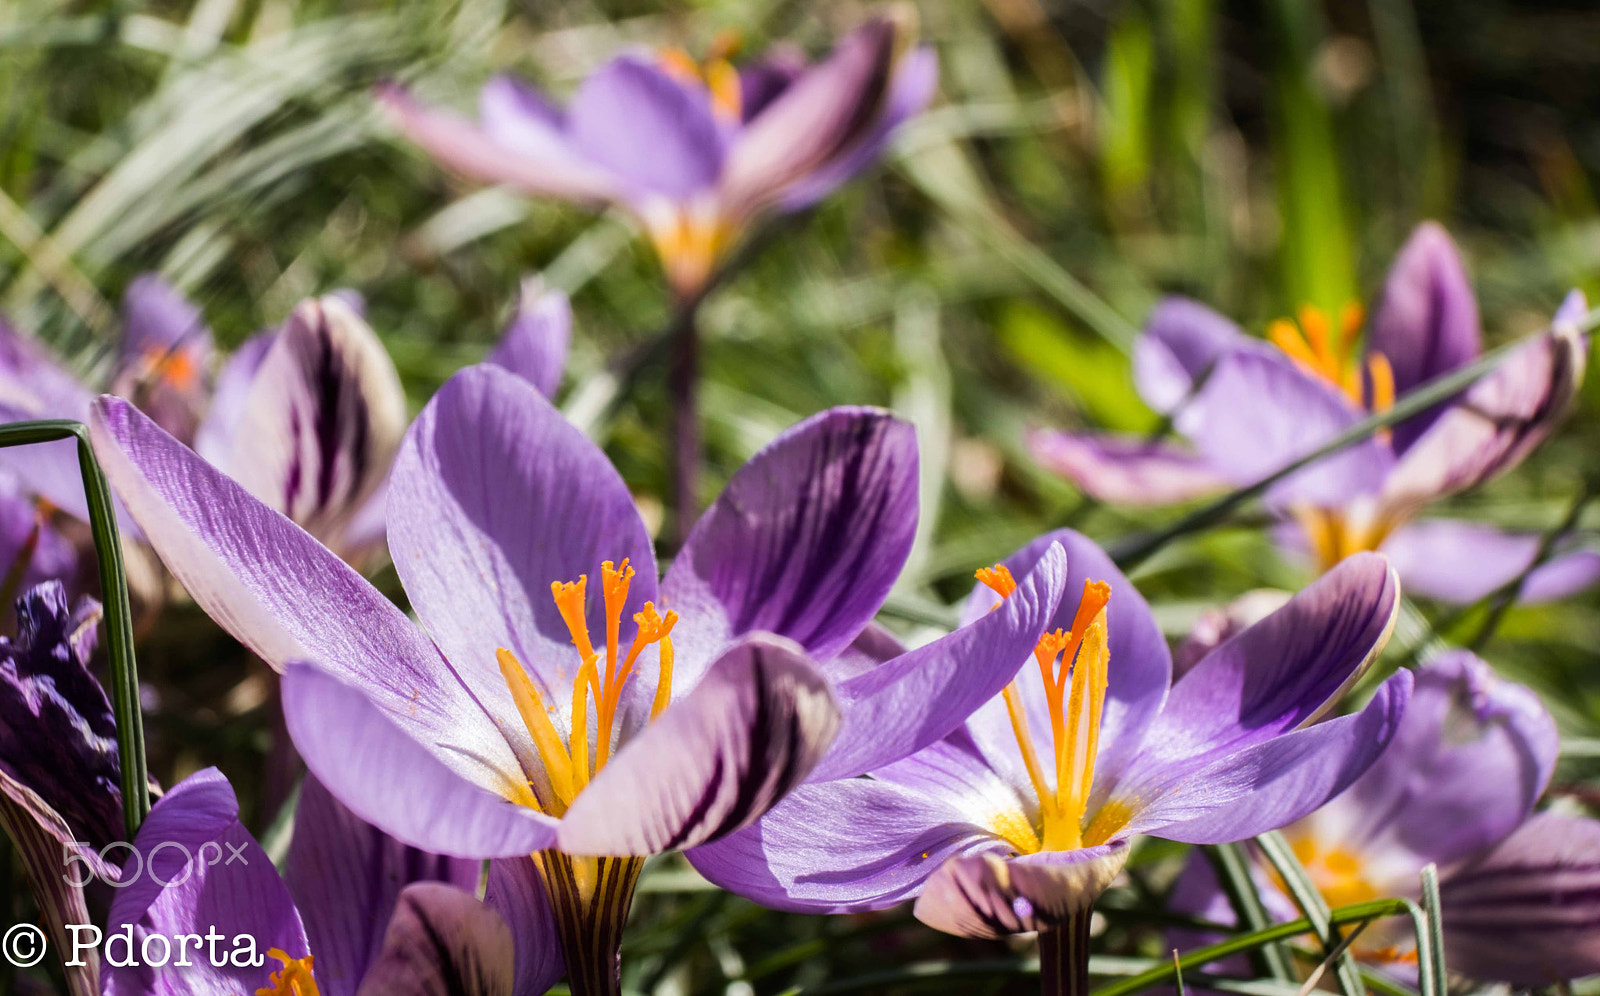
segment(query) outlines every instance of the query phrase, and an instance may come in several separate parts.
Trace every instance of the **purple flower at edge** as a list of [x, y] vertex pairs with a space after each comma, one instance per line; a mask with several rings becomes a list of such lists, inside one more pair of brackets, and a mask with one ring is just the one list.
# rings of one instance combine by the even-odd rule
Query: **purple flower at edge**
[[[1389, 749], [1349, 790], [1284, 831], [1297, 856], [1332, 906], [1392, 895], [1418, 897], [1420, 869], [1431, 862], [1439, 867], [1446, 962], [1452, 970], [1477, 979], [1537, 988], [1600, 972], [1600, 905], [1594, 900], [1600, 879], [1600, 821], [1533, 809], [1553, 773], [1560, 737], [1552, 719], [1531, 689], [1496, 677], [1485, 663], [1466, 651], [1450, 651], [1418, 671], [1414, 698]], [[1360, 958], [1407, 978], [1415, 974], [1415, 944], [1408, 922], [1370, 924], [1351, 949]], [[1208, 863], [1195, 856], [1171, 899], [1174, 907], [1224, 924], [1234, 920]], [[1299, 915], [1262, 869], [1257, 881], [1286, 920]]]
[[[1476, 360], [1482, 351], [1477, 303], [1458, 254], [1445, 229], [1428, 222], [1414, 232], [1394, 261], [1375, 314], [1362, 337], [1361, 309], [1353, 306], [1335, 321], [1309, 307], [1294, 321], [1273, 322], [1266, 341], [1248, 336], [1229, 320], [1195, 301], [1171, 298], [1156, 307], [1134, 349], [1134, 384], [1150, 406], [1170, 417], [1186, 444], [1036, 429], [1028, 440], [1036, 458], [1099, 499], [1119, 504], [1166, 504], [1258, 480], [1418, 386]], [[1586, 312], [1583, 297], [1575, 290], [1555, 313], [1550, 333], [1529, 343], [1460, 395], [1399, 423], [1391, 430], [1306, 469], [1272, 489], [1267, 500], [1287, 522], [1280, 536], [1297, 553], [1309, 551], [1323, 571], [1357, 549], [1385, 552], [1412, 593], [1459, 603], [1472, 602], [1521, 576], [1532, 565], [1541, 544], [1538, 535], [1504, 533], [1485, 524], [1449, 519], [1413, 520], [1427, 504], [1478, 485], [1512, 468], [1553, 431], [1574, 398], [1588, 351], [1574, 324]], [[1526, 577], [1519, 597], [1532, 601], [1562, 598], [1600, 580], [1600, 550], [1568, 545]]]
[[[879, 642], [869, 625], [908, 555], [917, 522], [916, 448], [912, 427], [877, 409], [833, 408], [786, 431], [737, 472], [658, 581], [651, 541], [629, 493], [601, 450], [564, 420], [529, 381], [488, 363], [456, 374], [407, 431], [392, 477], [387, 510], [389, 549], [421, 629], [314, 539], [204, 463], [123, 400], [102, 398], [90, 423], [96, 451], [114, 486], [167, 565], [204, 609], [265, 660], [281, 670], [287, 726], [310, 770], [357, 815], [417, 848], [492, 860], [488, 895], [518, 935], [550, 894], [574, 991], [602, 991], [615, 976], [616, 943], [643, 855], [696, 846], [746, 827], [799, 782], [863, 773], [942, 738], [1006, 683], [1042, 633], [1066, 583], [1062, 552], [1046, 551], [1002, 608], [923, 648], [876, 661], [855, 645]], [[563, 966], [521, 958], [549, 975], [520, 978], [519, 989], [552, 982]], [[817, 767], [831, 743], [834, 761]]]
[[651, 238], [675, 290], [685, 297], [697, 293], [758, 217], [808, 208], [867, 165], [879, 154], [896, 128], [927, 105], [936, 83], [937, 65], [931, 49], [913, 47], [911, 29], [897, 9], [894, 16], [877, 16], [843, 39], [830, 57], [812, 67], [783, 56], [738, 69], [719, 56], [702, 65], [680, 52], [619, 55], [588, 77], [563, 109], [509, 76], [496, 77], [482, 89], [477, 123], [421, 105], [399, 87], [386, 88], [381, 98], [401, 130], [443, 164], [477, 179], [512, 185], [531, 194], [621, 205], [634, 215]]
[[1382, 556], [1358, 553], [1275, 611], [1217, 647], [1173, 685], [1168, 647], [1145, 602], [1100, 549], [1079, 534], [1064, 530], [1041, 537], [989, 572], [967, 603], [967, 619], [993, 611], [1010, 575], [1026, 573], [1047, 549], [1065, 549], [1071, 587], [1084, 589], [1083, 601], [1062, 600], [1049, 626], [1053, 631], [1003, 695], [990, 700], [953, 734], [931, 747], [870, 771], [869, 776], [804, 784], [752, 827], [689, 853], [694, 866], [716, 884], [768, 906], [804, 912], [847, 912], [888, 907], [914, 898], [917, 918], [951, 934], [986, 937], [1030, 931], [1087, 930], [1089, 908], [1123, 867], [1132, 837], [1143, 833], [1196, 844], [1236, 841], [1285, 825], [1322, 805], [1365, 772], [1394, 734], [1412, 688], [1408, 671], [1385, 682], [1360, 712], [1317, 723], [1383, 648], [1398, 610], [1398, 583]]

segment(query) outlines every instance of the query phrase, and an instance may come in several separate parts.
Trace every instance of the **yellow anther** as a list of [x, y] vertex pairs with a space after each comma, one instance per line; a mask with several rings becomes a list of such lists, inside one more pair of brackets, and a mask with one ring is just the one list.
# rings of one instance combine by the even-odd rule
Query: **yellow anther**
[[1396, 394], [1393, 367], [1382, 352], [1373, 352], [1367, 355], [1367, 371], [1371, 389], [1370, 398], [1370, 409], [1375, 413], [1385, 412], [1393, 407]]
[[569, 806], [576, 794], [572, 761], [546, 709], [539, 691], [521, 663], [511, 651], [501, 648], [496, 653], [498, 665], [512, 695], [513, 700], [542, 760], [552, 788], [561, 807]]
[[273, 948], [267, 952], [268, 956], [280, 962], [284, 968], [269, 975], [269, 986], [256, 989], [256, 996], [320, 996], [319, 990], [312, 974], [313, 957], [309, 954], [302, 958], [292, 958], [281, 949]]
[[587, 715], [587, 704], [590, 684], [599, 685], [595, 675], [595, 662], [591, 657], [582, 663], [574, 680], [572, 715], [572, 724], [569, 741], [575, 791], [580, 791], [587, 785], [589, 778], [589, 762]]
[[1057, 809], [1060, 819], [1058, 824], [1064, 847], [1082, 846], [1082, 824], [1092, 787], [1105, 694], [1107, 689], [1109, 657], [1105, 619], [1101, 614], [1090, 624], [1072, 670], [1071, 691], [1066, 710], [1067, 724], [1063, 736], [1057, 741]]
[[706, 65], [704, 75], [713, 110], [728, 121], [737, 122], [742, 119], [743, 107], [742, 92], [739, 73], [726, 59], [714, 59]]
[[701, 73], [699, 64], [687, 51], [680, 47], [666, 47], [657, 52], [657, 61], [663, 71], [682, 82], [691, 84], [701, 82]]

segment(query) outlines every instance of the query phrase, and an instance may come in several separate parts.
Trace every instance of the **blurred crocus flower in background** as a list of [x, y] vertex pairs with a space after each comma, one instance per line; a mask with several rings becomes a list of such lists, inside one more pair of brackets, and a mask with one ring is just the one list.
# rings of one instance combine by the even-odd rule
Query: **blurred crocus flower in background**
[[565, 368], [571, 338], [572, 314], [570, 302], [566, 294], [547, 288], [539, 276], [528, 276], [522, 281], [516, 310], [501, 339], [484, 361], [503, 367], [530, 382], [547, 398], [554, 398]]
[[[830, 409], [789, 429], [737, 472], [658, 582], [651, 542], [630, 495], [605, 456], [522, 378], [488, 363], [456, 374], [413, 422], [395, 466], [387, 513], [389, 548], [422, 630], [326, 549], [196, 457], [123, 400], [102, 398], [90, 426], [96, 450], [113, 484], [171, 570], [216, 620], [283, 673], [287, 725], [309, 769], [356, 814], [415, 847], [493, 861], [488, 895], [522, 941], [556, 925], [560, 955], [519, 952], [519, 991], [541, 991], [565, 970], [575, 993], [616, 992], [620, 935], [644, 855], [698, 845], [746, 826], [810, 774], [844, 778], [939, 739], [1006, 683], [1041, 635], [1065, 581], [1059, 555], [1047, 556], [1000, 609], [931, 644], [884, 661], [856, 648], [879, 635], [868, 627], [908, 556], [917, 521], [917, 456], [912, 427], [876, 409]], [[830, 743], [836, 760], [813, 772]]]
[[932, 50], [915, 46], [909, 19], [895, 13], [873, 19], [843, 39], [829, 58], [812, 66], [788, 51], [736, 68], [721, 51], [702, 64], [679, 50], [618, 56], [590, 75], [562, 109], [528, 86], [507, 76], [495, 77], [482, 89], [477, 123], [421, 105], [400, 87], [387, 87], [382, 98], [401, 130], [446, 166], [481, 180], [511, 185], [530, 194], [620, 205], [637, 218], [655, 247], [673, 288], [682, 299], [695, 297], [756, 220], [765, 216], [808, 208], [874, 160], [897, 127], [929, 103], [938, 67]]
[[[1197, 302], [1173, 298], [1157, 307], [1134, 349], [1134, 378], [1139, 392], [1152, 407], [1166, 415], [1187, 443], [1035, 430], [1028, 440], [1035, 457], [1099, 499], [1120, 504], [1163, 504], [1255, 482], [1417, 387], [1479, 358], [1482, 346], [1477, 305], [1455, 247], [1443, 228], [1428, 222], [1417, 229], [1397, 256], [1363, 343], [1361, 309], [1353, 305], [1336, 321], [1312, 308], [1302, 309], [1298, 322], [1273, 322], [1266, 342], [1246, 335], [1232, 322]], [[1541, 537], [1509, 534], [1481, 523], [1449, 519], [1411, 520], [1426, 505], [1491, 479], [1516, 465], [1554, 430], [1575, 394], [1585, 365], [1586, 342], [1574, 325], [1586, 312], [1582, 296], [1574, 291], [1556, 313], [1550, 332], [1512, 353], [1491, 373], [1452, 399], [1400, 422], [1393, 429], [1293, 475], [1268, 492], [1268, 502], [1286, 519], [1286, 545], [1310, 553], [1323, 571], [1356, 550], [1379, 550], [1388, 555], [1411, 593], [1454, 602], [1471, 602], [1513, 581], [1534, 565]], [[1562, 598], [1600, 579], [1600, 553], [1565, 547], [1528, 575], [1519, 593], [1526, 600]]]
[[[1432, 862], [1441, 869], [1442, 918], [1448, 966], [1454, 971], [1477, 979], [1537, 987], [1600, 972], [1600, 821], [1548, 812], [1531, 813], [1552, 774], [1560, 744], [1556, 726], [1532, 690], [1497, 677], [1484, 662], [1465, 651], [1450, 651], [1418, 671], [1413, 699], [1389, 748], [1347, 792], [1283, 832], [1327, 902], [1335, 906], [1387, 896], [1419, 896], [1421, 868]], [[1415, 935], [1398, 921], [1368, 925], [1351, 947], [1357, 956], [1407, 978], [1416, 974]], [[1207, 862], [1196, 854], [1174, 889], [1174, 909], [1221, 923], [1233, 923], [1233, 913]], [[1300, 915], [1264, 869], [1258, 877], [1271, 905], [1287, 920]]]
[[[350, 815], [313, 779], [307, 779], [296, 814], [284, 878], [239, 819], [237, 799], [227, 780], [212, 767], [185, 778], [154, 806], [133, 843], [138, 859], [122, 883], [105, 920], [104, 938], [132, 929], [134, 964], [123, 967], [110, 960], [103, 966], [103, 996], [418, 996], [447, 992], [470, 996], [512, 996], [513, 944], [504, 921], [472, 895], [478, 880], [478, 863], [445, 858], [406, 848]], [[214, 948], [173, 940], [183, 935], [205, 936], [210, 932], [224, 938]], [[166, 959], [160, 946], [145, 948], [145, 938], [157, 935], [167, 941]], [[255, 948], [235, 954], [240, 938], [248, 938]]]
[[[254, 336], [231, 355], [213, 377], [213, 339], [196, 309], [157, 277], [144, 275], [130, 284], [123, 306], [124, 337], [106, 386], [135, 403], [162, 427], [352, 561], [361, 562], [382, 542], [382, 488], [405, 424], [405, 401], [394, 366], [360, 312], [360, 298], [345, 291], [301, 302], [280, 328]], [[64, 417], [86, 422], [96, 389], [74, 377], [36, 343], [0, 325], [0, 421]], [[0, 457], [15, 470], [24, 488], [71, 516], [87, 521], [87, 509], [74, 443], [67, 441], [0, 450]]]
[[[1134, 835], [1148, 834], [1191, 843], [1233, 842], [1285, 825], [1323, 805], [1367, 769], [1394, 735], [1412, 685], [1407, 671], [1386, 682], [1361, 712], [1317, 723], [1384, 647], [1398, 609], [1399, 585], [1382, 556], [1361, 553], [1345, 561], [1266, 618], [1223, 643], [1172, 685], [1170, 654], [1148, 606], [1098, 546], [1065, 529], [1042, 537], [980, 576], [965, 615], [976, 619], [1012, 598], [1015, 581], [1051, 550], [1065, 550], [1071, 590], [1082, 590], [1082, 600], [1062, 599], [1033, 658], [1001, 696], [991, 699], [954, 733], [934, 745], [858, 777], [803, 785], [750, 828], [689, 853], [696, 868], [718, 885], [774, 908], [810, 912], [849, 912], [888, 907], [913, 898], [918, 919], [950, 933], [980, 938], [1040, 930], [1045, 992], [1086, 992], [1088, 928], [1093, 904], [1121, 870]], [[914, 712], [941, 706], [907, 699], [900, 706]]]

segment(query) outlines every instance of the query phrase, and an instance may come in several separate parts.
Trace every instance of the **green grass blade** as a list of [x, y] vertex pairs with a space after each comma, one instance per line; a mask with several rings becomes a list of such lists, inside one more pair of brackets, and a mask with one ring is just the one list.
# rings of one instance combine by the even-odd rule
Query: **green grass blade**
[[1289, 844], [1280, 832], [1274, 831], [1258, 836], [1257, 843], [1266, 858], [1270, 862], [1304, 916], [1314, 924], [1325, 956], [1331, 957], [1341, 991], [1347, 996], [1362, 996], [1364, 989], [1359, 971], [1348, 948], [1340, 949], [1342, 938], [1328, 921], [1329, 907]]
[[[1271, 926], [1272, 920], [1261, 899], [1251, 873], [1250, 860], [1240, 844], [1232, 843], [1205, 847], [1203, 852], [1212, 865], [1219, 882], [1229, 899], [1241, 926], [1251, 931], [1259, 931]], [[1255, 949], [1250, 956], [1254, 969], [1259, 974], [1285, 981], [1294, 979], [1293, 968], [1286, 952], [1281, 946], [1270, 944]]]

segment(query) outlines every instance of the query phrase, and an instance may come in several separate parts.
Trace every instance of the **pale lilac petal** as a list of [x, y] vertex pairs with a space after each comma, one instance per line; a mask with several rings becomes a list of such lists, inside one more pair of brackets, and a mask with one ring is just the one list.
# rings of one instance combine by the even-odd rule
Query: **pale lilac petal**
[[1169, 442], [1142, 437], [1080, 434], [1036, 429], [1027, 435], [1027, 444], [1034, 458], [1047, 468], [1068, 478], [1082, 491], [1100, 501], [1119, 506], [1146, 506], [1179, 503], [1222, 490], [1230, 483], [1203, 458], [1184, 447]]
[[219, 949], [231, 952], [236, 936], [247, 935], [266, 964], [260, 966], [216, 965], [206, 952], [191, 944], [181, 958], [177, 943], [172, 942], [170, 962], [164, 967], [115, 967], [109, 959], [102, 966], [105, 996], [142, 996], [153, 991], [168, 996], [218, 996], [225, 993], [245, 993], [269, 986], [268, 976], [281, 965], [265, 957], [268, 949], [280, 949], [293, 959], [308, 954], [306, 937], [294, 904], [270, 859], [240, 823], [234, 791], [216, 769], [206, 769], [181, 782], [156, 803], [135, 840], [142, 874], [117, 893], [105, 922], [107, 938], [131, 925], [134, 944], [141, 948], [147, 932], [170, 940], [180, 934], [205, 935], [211, 928], [228, 939]]
[[1267, 350], [1265, 345], [1246, 336], [1236, 323], [1197, 301], [1172, 296], [1160, 302], [1149, 316], [1142, 335], [1135, 341], [1132, 361], [1135, 386], [1145, 401], [1159, 412], [1171, 412], [1193, 392], [1196, 381], [1206, 374], [1220, 357], [1236, 349]]
[[489, 726], [482, 716], [463, 716], [452, 741], [420, 742], [400, 725], [404, 718], [378, 706], [359, 690], [312, 665], [295, 663], [282, 674], [282, 700], [287, 729], [310, 771], [353, 814], [407, 845], [425, 851], [462, 858], [504, 857], [531, 853], [549, 846], [554, 838], [555, 819], [509, 801], [521, 772], [470, 753], [473, 726]]
[[682, 616], [672, 635], [680, 657], [674, 685], [685, 688], [728, 640], [752, 631], [774, 632], [800, 643], [814, 658], [825, 659], [842, 651], [874, 616], [908, 557], [917, 522], [917, 448], [912, 426], [879, 409], [840, 407], [820, 413], [787, 430], [743, 465], [691, 532], [662, 585], [664, 603]]
[[479, 94], [478, 109], [481, 128], [487, 136], [504, 147], [536, 161], [571, 161], [575, 154], [564, 132], [566, 115], [534, 88], [508, 75], [497, 75], [486, 82]]
[[[1064, 528], [1039, 537], [1004, 561], [1014, 577], [1025, 577], [1051, 545], [1059, 543], [1067, 553], [1067, 579], [1059, 606], [1047, 629], [1071, 629], [1086, 581], [1106, 581], [1112, 588], [1106, 614], [1111, 660], [1099, 742], [1097, 769], [1100, 778], [1114, 777], [1138, 748], [1144, 732], [1161, 710], [1171, 682], [1171, 659], [1166, 640], [1143, 597], [1092, 539]], [[990, 763], [1020, 785], [1028, 784], [1004, 702], [996, 697], [974, 714], [968, 725]], [[1023, 666], [1016, 679], [1038, 749], [1048, 757], [1053, 749], [1052, 729], [1044, 687], [1037, 666]], [[973, 620], [996, 602], [998, 597], [984, 585], [975, 586], [964, 608], [963, 620]]]
[[[1458, 604], [1475, 602], [1520, 577], [1536, 559], [1542, 538], [1532, 533], [1506, 533], [1488, 525], [1460, 520], [1432, 519], [1409, 524], [1393, 532], [1380, 549], [1392, 562], [1408, 593]], [[1556, 600], [1585, 589], [1600, 579], [1600, 556], [1588, 549], [1557, 554], [1528, 574], [1518, 598], [1522, 601]]]
[[1111, 793], [1111, 798], [1134, 811], [1130, 822], [1116, 834], [1120, 837], [1143, 833], [1191, 843], [1220, 843], [1245, 839], [1287, 825], [1319, 808], [1343, 791], [1372, 766], [1396, 734], [1412, 688], [1412, 673], [1403, 669], [1381, 685], [1362, 712], [1332, 719], [1228, 752], [1218, 751], [1205, 756], [1206, 764], [1184, 771], [1175, 780], [1169, 772], [1133, 773]]
[[[381, 949], [357, 996], [513, 996], [513, 937], [502, 917], [464, 890], [447, 885], [429, 882], [410, 885], [400, 893], [398, 905], [384, 937]], [[320, 984], [321, 955], [316, 962]]]
[[787, 212], [798, 211], [815, 203], [863, 170], [881, 155], [899, 127], [922, 111], [933, 98], [938, 82], [938, 58], [932, 47], [921, 47], [906, 53], [895, 68], [883, 106], [874, 125], [859, 138], [820, 167], [785, 187], [778, 200], [779, 209]]
[[1173, 657], [1174, 679], [1180, 678], [1220, 645], [1284, 606], [1292, 596], [1290, 592], [1274, 589], [1258, 589], [1246, 593], [1221, 607], [1205, 611], [1174, 650]]
[[1476, 978], [1507, 981], [1520, 986], [1541, 987], [1600, 972], [1600, 821], [1545, 812], [1533, 817], [1481, 859], [1447, 876], [1441, 888], [1447, 962], [1451, 969]]
[[1432, 861], [1444, 868], [1501, 840], [1527, 817], [1549, 781], [1559, 749], [1559, 735], [1554, 722], [1532, 690], [1497, 677], [1484, 662], [1465, 650], [1444, 654], [1416, 672], [1416, 688], [1393, 744], [1372, 768], [1330, 807], [1349, 811], [1347, 822], [1362, 839], [1347, 841], [1364, 853], [1399, 850], [1415, 870]]
[[[1217, 471], [1240, 485], [1254, 482], [1309, 453], [1359, 421], [1364, 416], [1336, 389], [1298, 369], [1286, 358], [1252, 350], [1236, 350], [1219, 358], [1195, 399], [1177, 415], [1176, 426]], [[1380, 488], [1394, 463], [1391, 449], [1374, 437], [1309, 466], [1271, 488], [1268, 499], [1278, 503], [1301, 501], [1333, 509]]]
[[729, 152], [721, 195], [734, 214], [744, 214], [769, 201], [778, 192], [839, 156], [872, 130], [890, 91], [897, 30], [892, 20], [875, 18], [841, 41], [831, 57], [804, 73], [744, 128]]
[[809, 774], [838, 731], [839, 715], [826, 682], [812, 669], [798, 646], [774, 637], [753, 636], [736, 645], [709, 668], [700, 684], [627, 743], [574, 801], [559, 824], [558, 845], [567, 853], [604, 856], [639, 856], [693, 846], [725, 836], [751, 824]]
[[422, 743], [450, 744], [459, 770], [516, 770], [515, 756], [429, 640], [388, 600], [333, 553], [163, 432], [129, 403], [109, 396], [98, 401], [89, 423], [95, 451], [107, 475], [169, 569], [208, 614], [270, 665], [281, 670], [292, 660], [310, 660], [382, 702], [395, 722]]
[[621, 642], [625, 649], [634, 632], [633, 615], [656, 596], [656, 566], [649, 536], [624, 483], [600, 449], [562, 417], [531, 383], [499, 367], [485, 364], [459, 371], [431, 400], [408, 431], [391, 475], [388, 509], [390, 553], [416, 614], [457, 672], [495, 716], [508, 716], [507, 735], [515, 743], [526, 739], [495, 657], [498, 647], [512, 651], [543, 689], [544, 700], [559, 716], [566, 716], [578, 657], [551, 593], [551, 584], [588, 577], [588, 629], [598, 644], [606, 634], [601, 584], [601, 562], [629, 560], [636, 573], [622, 617]]
[[505, 143], [459, 115], [424, 107], [399, 87], [388, 87], [380, 92], [381, 103], [399, 130], [443, 165], [472, 178], [493, 183], [507, 183], [531, 194], [554, 196], [583, 201], [605, 201], [620, 195], [625, 185], [605, 168], [572, 154], [536, 156], [521, 142]]
[[[0, 422], [61, 418], [86, 422], [94, 396], [39, 345], [0, 319]], [[87, 521], [88, 515], [75, 441], [67, 440], [0, 449], [0, 461], [13, 470], [24, 487], [80, 521]]]
[[715, 186], [723, 168], [725, 138], [713, 114], [707, 94], [685, 86], [653, 64], [632, 56], [619, 56], [586, 78], [567, 107], [567, 134], [575, 152], [621, 179], [634, 193], [660, 195], [678, 202]]
[[183, 439], [192, 439], [208, 398], [213, 349], [212, 336], [194, 305], [156, 274], [145, 274], [130, 282], [122, 302], [123, 332], [118, 368], [112, 379], [111, 392], [130, 399], [171, 433]]
[[[1481, 353], [1481, 334], [1477, 303], [1457, 249], [1443, 226], [1427, 221], [1415, 229], [1394, 260], [1368, 334], [1367, 352], [1383, 354], [1392, 368], [1396, 393], [1402, 395], [1434, 378], [1467, 364]], [[1396, 451], [1403, 452], [1441, 414], [1442, 405], [1404, 421], [1393, 429]]]
[[560, 384], [566, 361], [571, 332], [572, 314], [569, 300], [565, 294], [556, 290], [545, 290], [539, 277], [530, 277], [523, 281], [517, 312], [500, 341], [485, 361], [505, 368], [529, 381], [546, 397], [553, 397]]
[[905, 653], [907, 649], [897, 636], [878, 623], [872, 621], [847, 648], [831, 658], [815, 662], [817, 669], [835, 685], [864, 673]]
[[928, 880], [913, 909], [918, 919], [936, 929], [962, 936], [991, 938], [1052, 928], [1089, 909], [1120, 872], [1128, 856], [1128, 842], [1121, 840], [1097, 846], [1063, 851], [1048, 851], [1008, 858], [993, 852], [949, 859]]
[[469, 891], [477, 889], [479, 861], [448, 858], [407, 847], [350, 813], [314, 776], [307, 776], [300, 792], [284, 874], [315, 956], [315, 975], [324, 993], [353, 993], [380, 956], [386, 929], [404, 888], [416, 882], [443, 882]]
[[515, 983], [513, 991], [519, 996], [539, 996], [547, 991], [566, 970], [542, 874], [532, 858], [524, 856], [490, 861], [484, 902], [499, 913], [511, 930], [515, 948]]
[[27, 561], [21, 570], [18, 590], [26, 590], [48, 580], [69, 580], [76, 577], [79, 557], [77, 547], [50, 522], [49, 512], [32, 497], [24, 493], [18, 481], [8, 468], [0, 467], [0, 570], [11, 571], [25, 556]]
[[250, 398], [250, 388], [277, 334], [275, 330], [254, 334], [230, 354], [218, 375], [210, 405], [195, 434], [194, 448], [201, 457], [228, 473], [230, 459], [235, 456], [231, 443], [240, 434]]
[[1386, 644], [1399, 609], [1399, 582], [1383, 556], [1365, 552], [1346, 559], [1270, 615], [1219, 646], [1174, 685], [1161, 714], [1147, 734], [1130, 781], [1153, 775], [1169, 780], [1186, 767], [1258, 743], [1315, 721], [1357, 680]]
[[372, 329], [340, 298], [330, 295], [299, 304], [260, 362], [220, 467], [260, 500], [326, 541], [338, 536], [354, 514], [383, 483], [406, 424], [405, 400], [396, 370]]
[[1049, 622], [1057, 615], [1067, 574], [1067, 558], [1060, 546], [1053, 543], [999, 608], [941, 638], [838, 685], [836, 692], [844, 723], [832, 747], [813, 773], [814, 780], [854, 777], [898, 760], [940, 739], [962, 724], [973, 711], [1000, 693], [1027, 661]]
[[1565, 414], [1577, 390], [1586, 357], [1585, 338], [1569, 325], [1563, 325], [1512, 353], [1494, 371], [1468, 389], [1442, 413], [1402, 456], [1382, 492], [1385, 503], [1400, 514], [1440, 498], [1476, 486], [1512, 468], [1548, 437]]
[[837, 913], [886, 908], [914, 898], [927, 878], [947, 859], [991, 844], [994, 835], [953, 800], [945, 785], [928, 793], [873, 779], [846, 779], [799, 786], [756, 824], [737, 833], [686, 852], [691, 864], [712, 883], [770, 908], [806, 913]]

